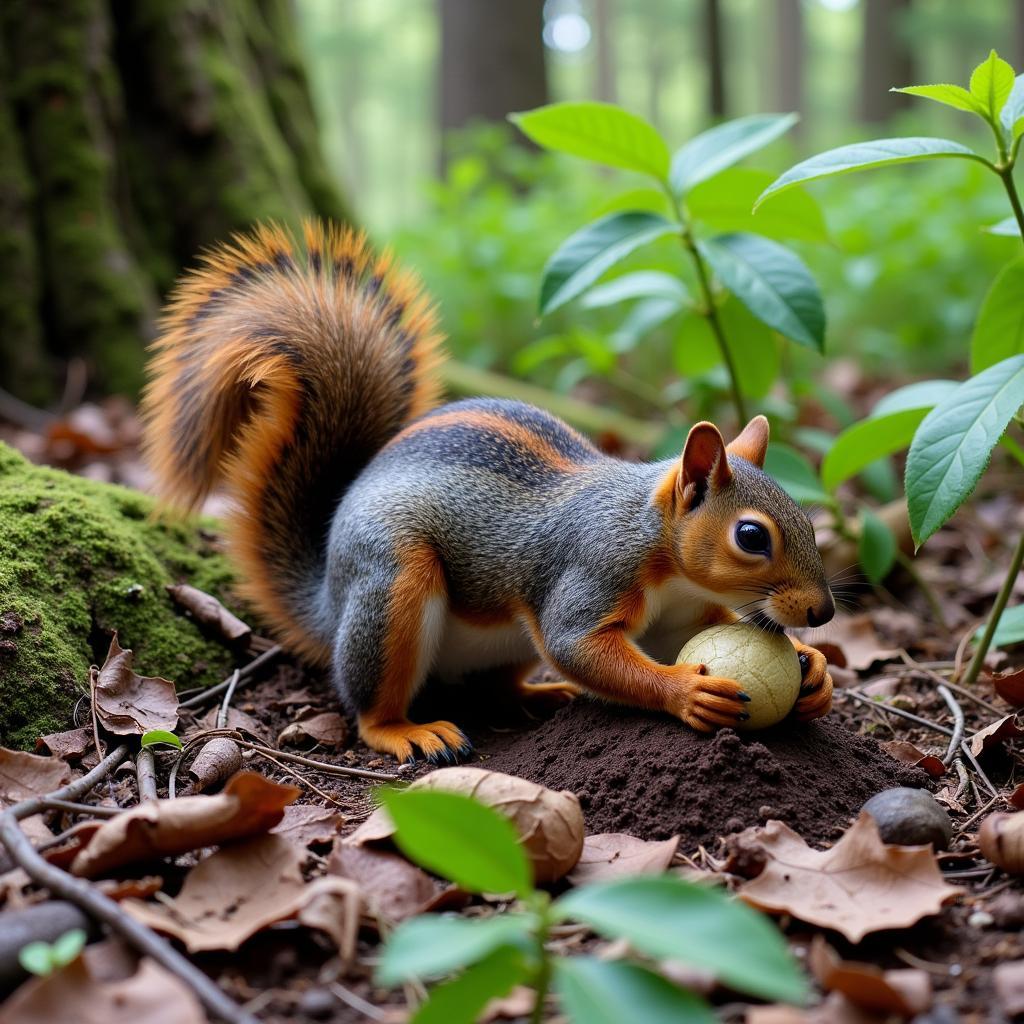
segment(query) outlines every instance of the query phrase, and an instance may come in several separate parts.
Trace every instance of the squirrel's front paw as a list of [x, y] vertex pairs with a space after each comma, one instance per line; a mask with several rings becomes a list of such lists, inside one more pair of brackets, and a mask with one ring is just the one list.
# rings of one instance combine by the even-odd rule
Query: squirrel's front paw
[[801, 721], [808, 721], [822, 716], [828, 713], [832, 705], [833, 681], [827, 670], [826, 657], [817, 649], [793, 640], [800, 662], [802, 678], [800, 694], [794, 709], [794, 716]]
[[668, 710], [697, 731], [710, 732], [722, 727], [734, 726], [749, 719], [749, 714], [744, 708], [751, 698], [742, 689], [740, 684], [732, 679], [707, 675], [706, 665], [680, 665], [680, 678], [677, 691], [673, 695]]

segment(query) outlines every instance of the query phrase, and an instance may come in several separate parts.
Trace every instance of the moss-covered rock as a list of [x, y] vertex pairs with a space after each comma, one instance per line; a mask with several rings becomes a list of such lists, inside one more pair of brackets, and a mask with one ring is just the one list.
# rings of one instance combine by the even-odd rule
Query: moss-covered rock
[[232, 657], [222, 644], [204, 637], [190, 620], [178, 613], [164, 589], [171, 582], [187, 582], [223, 599], [232, 579], [226, 560], [213, 546], [212, 534], [189, 524], [152, 518], [153, 501], [136, 492], [79, 478], [57, 470], [33, 466], [7, 446], [0, 444], [0, 744], [28, 748], [40, 734], [68, 727], [75, 702], [87, 689], [89, 664], [102, 661], [113, 629], [118, 631], [122, 645], [136, 650], [136, 668], [145, 674], [166, 676], [181, 685], [195, 685], [221, 678], [230, 665]]

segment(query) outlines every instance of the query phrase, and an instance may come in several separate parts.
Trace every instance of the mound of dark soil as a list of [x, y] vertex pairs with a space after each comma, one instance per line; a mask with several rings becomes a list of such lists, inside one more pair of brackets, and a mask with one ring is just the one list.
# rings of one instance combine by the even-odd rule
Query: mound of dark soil
[[717, 838], [773, 818], [783, 820], [810, 842], [836, 838], [869, 797], [891, 786], [926, 786], [927, 776], [894, 760], [872, 740], [856, 735], [829, 717], [811, 724], [788, 723], [752, 735], [725, 730], [709, 736], [697, 734], [669, 718], [579, 699], [530, 732], [510, 733], [480, 744], [489, 757], [484, 767], [520, 776], [555, 789], [567, 789], [579, 794], [589, 833], [624, 832], [654, 840], [680, 834], [682, 851], [692, 851], [699, 843], [713, 847]]

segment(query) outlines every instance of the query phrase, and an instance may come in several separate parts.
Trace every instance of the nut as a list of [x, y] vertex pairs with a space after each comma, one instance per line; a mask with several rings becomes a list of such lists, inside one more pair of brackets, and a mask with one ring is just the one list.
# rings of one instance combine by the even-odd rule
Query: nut
[[920, 845], [931, 844], [935, 850], [946, 850], [952, 838], [952, 824], [947, 813], [927, 791], [905, 787], [897, 787], [880, 792], [868, 800], [861, 808], [875, 818], [880, 836], [885, 844]]
[[1024, 874], [1024, 813], [995, 812], [989, 815], [982, 824], [978, 834], [978, 842], [982, 853], [990, 862], [1011, 874]]
[[735, 727], [744, 731], [761, 729], [777, 724], [790, 713], [799, 695], [801, 682], [801, 668], [795, 649], [786, 635], [768, 632], [750, 624], [735, 623], [711, 627], [701, 632], [685, 644], [677, 659], [677, 663], [704, 664], [709, 675], [735, 679], [752, 699], [744, 708], [751, 718]]

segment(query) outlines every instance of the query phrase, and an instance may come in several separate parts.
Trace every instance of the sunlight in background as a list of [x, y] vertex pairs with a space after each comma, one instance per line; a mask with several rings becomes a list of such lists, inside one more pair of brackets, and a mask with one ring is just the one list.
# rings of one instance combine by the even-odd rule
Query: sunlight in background
[[[362, 223], [383, 235], [420, 217], [431, 204], [428, 181], [439, 165], [437, 60], [441, 48], [435, 0], [296, 0], [303, 42], [309, 57], [309, 71], [329, 165], [342, 181]], [[598, 96], [598, 60], [602, 29], [610, 57], [613, 99], [651, 121], [672, 140], [681, 140], [706, 125], [706, 76], [699, 0], [609, 0], [607, 25], [598, 24], [596, 0], [546, 0], [544, 35], [551, 100], [589, 100]], [[840, 125], [856, 111], [860, 74], [863, 4], [858, 0], [803, 0], [805, 105], [800, 146], [809, 149], [838, 144]], [[964, 66], [984, 55], [992, 40], [1007, 37], [1008, 0], [916, 0], [910, 27], [919, 55], [919, 81], [929, 81], [933, 70]], [[776, 4], [757, 0], [723, 0], [729, 114], [777, 110]], [[949, 116], [939, 110], [916, 113], [924, 134], [949, 133]]]

